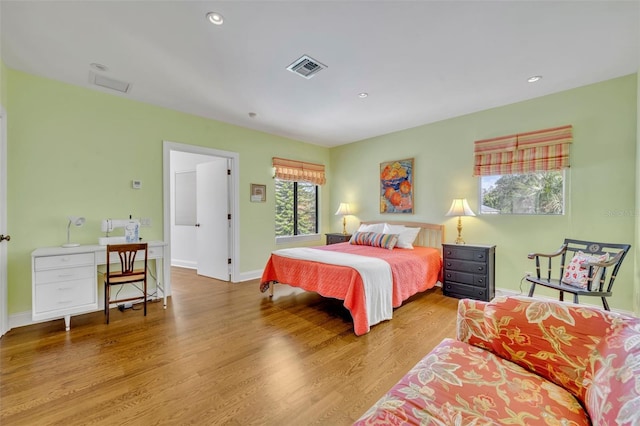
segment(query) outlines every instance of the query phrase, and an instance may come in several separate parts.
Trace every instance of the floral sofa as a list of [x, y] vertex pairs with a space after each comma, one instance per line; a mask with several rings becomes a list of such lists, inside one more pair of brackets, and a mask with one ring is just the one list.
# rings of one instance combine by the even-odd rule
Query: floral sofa
[[507, 297], [487, 302], [460, 300], [457, 321], [457, 340], [445, 339], [427, 355], [354, 424], [359, 425], [402, 425], [406, 424], [449, 425], [640, 425], [640, 319], [581, 305], [519, 297]]

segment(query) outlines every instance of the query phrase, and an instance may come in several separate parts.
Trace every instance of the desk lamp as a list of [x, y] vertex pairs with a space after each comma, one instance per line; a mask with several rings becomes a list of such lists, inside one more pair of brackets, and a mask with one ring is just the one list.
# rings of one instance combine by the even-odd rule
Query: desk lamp
[[343, 217], [343, 235], [347, 235], [346, 228], [346, 215], [348, 215], [352, 214], [348, 203], [340, 203], [339, 207], [335, 214], [336, 215], [342, 215]]
[[69, 221], [67, 229], [67, 243], [61, 246], [67, 248], [72, 247], [76, 247], [80, 245], [79, 243], [71, 243], [70, 240], [70, 228], [72, 224], [77, 227], [78, 227], [82, 226], [85, 222], [85, 217], [69, 216]]
[[458, 216], [458, 222], [457, 226], [458, 236], [454, 243], [458, 244], [465, 244], [465, 243], [461, 236], [462, 229], [461, 218], [463, 216], [475, 216], [474, 212], [470, 208], [466, 199], [454, 199], [450, 209], [445, 216]]

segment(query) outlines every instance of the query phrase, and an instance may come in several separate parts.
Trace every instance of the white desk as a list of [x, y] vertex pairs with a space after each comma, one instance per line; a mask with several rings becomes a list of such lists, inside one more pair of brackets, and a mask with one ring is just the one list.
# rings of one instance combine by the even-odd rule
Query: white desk
[[[64, 317], [66, 330], [70, 329], [70, 316], [104, 309], [99, 304], [98, 289], [101, 283], [97, 272], [98, 266], [106, 265], [106, 246], [98, 245], [82, 245], [70, 248], [56, 247], [38, 248], [32, 252], [32, 317], [33, 321], [39, 321]], [[170, 262], [165, 257], [167, 250], [165, 250], [166, 243], [162, 241], [148, 241], [148, 260], [155, 260], [156, 298], [160, 298], [161, 291], [165, 310], [167, 305], [167, 292], [170, 288], [170, 273], [169, 268]], [[162, 260], [162, 283], [159, 274], [158, 260]], [[113, 257], [110, 263], [119, 263], [119, 259]]]

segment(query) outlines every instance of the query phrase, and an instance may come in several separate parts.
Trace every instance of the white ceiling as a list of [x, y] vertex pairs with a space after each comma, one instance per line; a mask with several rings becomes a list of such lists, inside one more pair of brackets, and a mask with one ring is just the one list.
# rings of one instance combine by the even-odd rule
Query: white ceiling
[[[639, 1], [362, 1], [106, 1], [0, 1], [1, 56], [7, 67], [84, 87], [281, 136], [325, 146], [334, 146], [637, 72], [640, 53], [639, 31], [640, 13]], [[106, 64], [109, 70], [96, 73], [133, 84], [127, 95], [89, 84], [90, 63]], [[329, 67], [308, 80], [286, 70], [287, 66], [305, 53]], [[223, 26], [212, 26], [204, 17], [209, 10], [221, 13], [226, 18]], [[544, 75], [535, 85], [525, 81], [531, 75]], [[370, 93], [368, 98], [358, 98], [360, 92]]]

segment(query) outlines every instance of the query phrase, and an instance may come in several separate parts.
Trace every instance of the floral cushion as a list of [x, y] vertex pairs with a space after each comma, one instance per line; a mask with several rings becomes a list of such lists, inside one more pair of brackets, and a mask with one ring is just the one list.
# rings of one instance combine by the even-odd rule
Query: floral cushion
[[[587, 262], [605, 262], [609, 260], [609, 254], [605, 253], [602, 255], [592, 255], [586, 254], [581, 251], [577, 251], [571, 260], [566, 266], [562, 279], [563, 283], [580, 288], [585, 289], [589, 288], [589, 283], [590, 279], [589, 272], [589, 267], [583, 267], [583, 264]], [[601, 267], [594, 266], [592, 269], [591, 281], [597, 283], [601, 278], [603, 271]]]
[[[640, 413], [637, 408], [640, 404], [640, 319], [626, 316], [591, 307], [553, 301], [544, 301], [522, 297], [495, 298], [492, 302], [486, 303], [465, 300], [460, 302], [459, 314], [466, 315], [465, 319], [458, 318], [458, 339], [483, 347], [489, 347], [496, 354], [544, 377], [566, 389], [583, 402], [594, 424], [601, 426], [620, 424], [640, 424]], [[482, 320], [478, 311], [484, 311]]]
[[581, 305], [522, 297], [500, 297], [488, 302], [464, 299], [459, 302], [457, 324], [458, 341], [446, 339], [428, 354], [385, 395], [357, 421], [357, 425], [381, 424], [466, 425], [494, 425], [498, 424], [529, 425], [570, 425], [591, 424], [601, 426], [625, 425], [640, 426], [640, 319]]
[[413, 368], [385, 395], [358, 420], [354, 425], [403, 425], [407, 424], [436, 425], [493, 425], [500, 424], [523, 425], [591, 425], [588, 417], [575, 397], [562, 388], [523, 368], [503, 359], [488, 351], [451, 339], [445, 339]]

